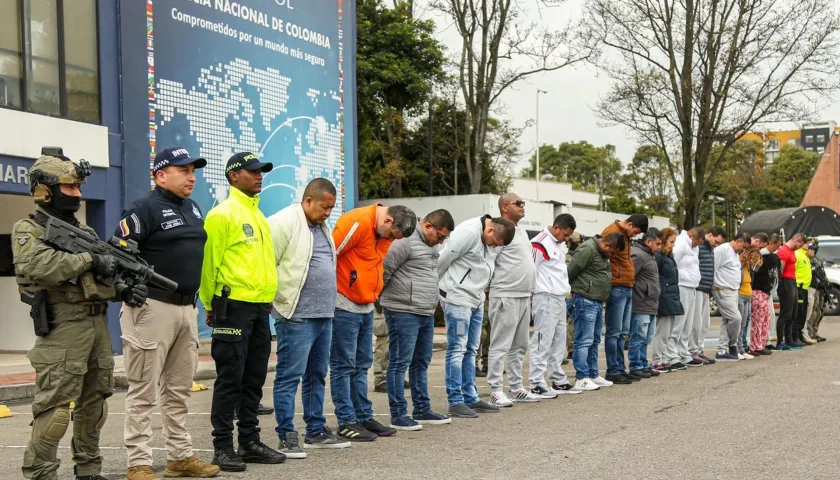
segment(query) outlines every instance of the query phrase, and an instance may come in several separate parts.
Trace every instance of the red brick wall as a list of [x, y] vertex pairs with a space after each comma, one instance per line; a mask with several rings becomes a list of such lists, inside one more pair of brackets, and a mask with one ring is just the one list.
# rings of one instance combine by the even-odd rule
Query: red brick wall
[[819, 165], [806, 193], [801, 204], [802, 207], [809, 206], [825, 206], [831, 208], [836, 212], [840, 212], [840, 135], [836, 134], [832, 137], [823, 155]]

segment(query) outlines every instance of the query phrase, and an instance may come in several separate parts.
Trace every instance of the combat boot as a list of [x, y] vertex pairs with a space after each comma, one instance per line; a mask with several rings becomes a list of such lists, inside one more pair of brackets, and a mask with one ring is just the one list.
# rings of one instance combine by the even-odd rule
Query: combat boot
[[182, 477], [197, 478], [204, 478], [214, 476], [220, 472], [220, 466], [209, 464], [201, 460], [194, 455], [183, 460], [177, 461], [168, 461], [165, 470], [164, 477], [169, 478], [178, 478]]
[[127, 473], [126, 480], [161, 480], [160, 477], [156, 476], [151, 466], [145, 465], [137, 465], [129, 468]]

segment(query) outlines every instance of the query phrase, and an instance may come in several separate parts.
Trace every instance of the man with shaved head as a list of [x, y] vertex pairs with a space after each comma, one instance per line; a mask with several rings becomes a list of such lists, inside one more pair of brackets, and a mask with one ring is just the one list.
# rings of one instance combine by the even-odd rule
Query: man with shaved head
[[796, 233], [792, 238], [782, 245], [776, 253], [780, 261], [781, 277], [778, 288], [778, 293], [780, 304], [780, 313], [777, 319], [776, 327], [777, 333], [777, 350], [788, 350], [802, 348], [801, 342], [793, 334], [796, 312], [798, 305], [798, 294], [795, 271], [796, 259], [794, 252], [807, 243], [806, 237], [801, 233]]
[[293, 420], [295, 416], [295, 401], [298, 385], [302, 379], [303, 417], [306, 424], [305, 448], [342, 448], [350, 446], [350, 442], [338, 439], [327, 426], [323, 411], [325, 392], [325, 381], [328, 370], [336, 296], [335, 247], [330, 230], [326, 223], [336, 202], [336, 188], [328, 179], [316, 178], [309, 183], [303, 193], [301, 202], [290, 206], [269, 217], [279, 281], [272, 307], [272, 316], [275, 320], [277, 362], [273, 394], [280, 451], [289, 459], [306, 458], [306, 453], [300, 447]]
[[[526, 231], [517, 224], [525, 215], [525, 203], [516, 193], [505, 193], [499, 199], [499, 209], [502, 217], [515, 225], [515, 233], [513, 241], [508, 245], [500, 248], [495, 260], [495, 272], [490, 282], [489, 295], [489, 313], [491, 328], [487, 378], [492, 391], [490, 402], [500, 407], [509, 407], [514, 402], [537, 402], [541, 398], [523, 387], [522, 366], [528, 345], [531, 314], [530, 298], [533, 290], [535, 279], [535, 267], [532, 257], [532, 247]], [[505, 367], [505, 358], [507, 358], [507, 370], [510, 398], [503, 392], [503, 374]]]

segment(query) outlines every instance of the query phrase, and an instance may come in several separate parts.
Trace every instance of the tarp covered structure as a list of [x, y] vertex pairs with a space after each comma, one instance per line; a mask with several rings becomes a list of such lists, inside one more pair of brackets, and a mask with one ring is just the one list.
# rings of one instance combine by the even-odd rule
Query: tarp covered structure
[[827, 207], [817, 206], [802, 207], [760, 211], [752, 214], [739, 226], [739, 232], [757, 233], [759, 232], [784, 234], [784, 238], [789, 239], [794, 233], [803, 233], [810, 237], [826, 235], [840, 236], [840, 216], [833, 210]]

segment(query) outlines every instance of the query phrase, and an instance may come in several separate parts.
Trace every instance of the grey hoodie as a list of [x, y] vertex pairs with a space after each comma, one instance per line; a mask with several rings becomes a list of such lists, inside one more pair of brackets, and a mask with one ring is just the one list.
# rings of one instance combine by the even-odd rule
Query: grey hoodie
[[487, 288], [493, 273], [495, 254], [494, 249], [485, 245], [482, 240], [485, 223], [491, 219], [488, 215], [467, 220], [458, 225], [444, 245], [438, 260], [438, 275], [441, 300], [463, 307], [476, 308], [480, 306], [484, 299], [484, 292]]

